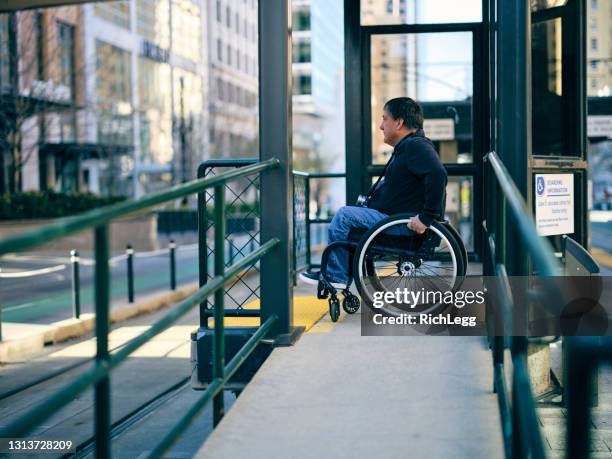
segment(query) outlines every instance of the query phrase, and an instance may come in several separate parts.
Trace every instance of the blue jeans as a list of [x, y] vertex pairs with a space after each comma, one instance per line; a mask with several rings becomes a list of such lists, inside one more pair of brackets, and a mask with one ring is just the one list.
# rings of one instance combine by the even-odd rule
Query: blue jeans
[[[352, 206], [346, 206], [339, 209], [331, 221], [328, 232], [328, 242], [347, 241], [351, 229], [367, 229], [389, 216], [374, 209]], [[350, 254], [348, 250], [342, 247], [337, 247], [330, 252], [325, 274], [326, 279], [330, 282], [345, 284], [349, 283], [349, 272]]]

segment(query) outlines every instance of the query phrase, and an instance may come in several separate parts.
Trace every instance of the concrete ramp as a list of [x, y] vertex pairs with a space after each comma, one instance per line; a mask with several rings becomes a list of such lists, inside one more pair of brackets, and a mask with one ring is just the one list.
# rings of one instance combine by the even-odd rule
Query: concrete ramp
[[360, 332], [360, 316], [347, 317], [333, 325], [327, 316], [302, 337], [294, 347], [275, 349], [228, 413], [197, 454], [197, 458], [232, 459], [239, 457], [260, 458], [435, 458], [503, 458], [503, 445], [496, 395], [492, 393], [492, 366], [490, 352], [486, 349], [483, 337], [361, 337]]

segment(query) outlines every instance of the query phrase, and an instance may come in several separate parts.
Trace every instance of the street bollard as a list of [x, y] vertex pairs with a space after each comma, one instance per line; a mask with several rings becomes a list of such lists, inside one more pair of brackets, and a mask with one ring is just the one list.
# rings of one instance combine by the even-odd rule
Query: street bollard
[[133, 262], [134, 250], [131, 244], [128, 244], [126, 248], [127, 262], [127, 270], [128, 302], [133, 304], [134, 300], [134, 283]]
[[171, 290], [176, 290], [176, 253], [175, 255], [176, 248], [176, 244], [174, 240], [170, 240], [169, 244], [170, 264], [170, 286]]
[[73, 314], [74, 318], [79, 319], [80, 317], [80, 277], [79, 268], [80, 258], [77, 250], [72, 249], [70, 253], [70, 259], [72, 267], [72, 294]]

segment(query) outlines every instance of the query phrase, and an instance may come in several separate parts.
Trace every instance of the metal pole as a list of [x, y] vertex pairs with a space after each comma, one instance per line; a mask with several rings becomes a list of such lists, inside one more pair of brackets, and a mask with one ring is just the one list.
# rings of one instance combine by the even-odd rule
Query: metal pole
[[252, 253], [255, 249], [255, 239], [253, 238], [251, 238], [249, 242], [249, 253]]
[[72, 266], [72, 288], [73, 310], [73, 315], [76, 319], [80, 318], [80, 279], [79, 266], [80, 258], [77, 250], [71, 250], [70, 254], [70, 258]]
[[[225, 360], [224, 317], [224, 289], [218, 289], [214, 295], [214, 335], [213, 350], [214, 354], [213, 373], [213, 379], [223, 378], [224, 374]], [[224, 255], [225, 227], [225, 184], [215, 186], [214, 190], [215, 228], [214, 257], [215, 277], [223, 276], [225, 264]], [[221, 390], [214, 398], [213, 403], [213, 425], [216, 426], [220, 421], [224, 415], [224, 394]]]
[[[109, 247], [108, 226], [106, 225], [95, 228], [95, 286], [96, 340], [97, 344], [96, 365], [109, 365], [108, 339], [109, 327], [109, 291], [110, 287], [109, 278]], [[111, 458], [110, 443], [110, 425], [111, 421], [110, 408], [110, 379], [107, 375], [95, 384], [95, 455], [97, 459]]]
[[127, 276], [128, 298], [128, 302], [133, 304], [134, 300], [134, 283], [133, 262], [134, 250], [131, 244], [128, 244], [126, 248], [127, 262]]
[[171, 290], [176, 290], [176, 253], [175, 255], [176, 248], [176, 244], [174, 240], [170, 240], [169, 246], [170, 262], [170, 286]]
[[278, 338], [277, 343], [291, 342], [297, 330], [293, 329], [293, 286], [290, 268], [292, 259], [293, 239], [292, 220], [291, 216], [293, 199], [292, 180], [292, 120], [291, 27], [291, 0], [267, 0], [258, 4], [259, 28], [259, 49], [260, 161], [276, 157], [280, 163], [280, 168], [261, 175], [261, 242], [265, 242], [273, 238], [278, 238], [282, 242], [274, 249], [274, 253], [264, 256], [261, 260], [261, 324], [269, 318], [275, 314], [278, 318], [268, 338]]

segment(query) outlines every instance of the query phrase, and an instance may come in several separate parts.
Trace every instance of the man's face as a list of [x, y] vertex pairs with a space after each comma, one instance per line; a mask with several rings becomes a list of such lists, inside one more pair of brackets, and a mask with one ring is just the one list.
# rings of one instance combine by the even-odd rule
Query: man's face
[[400, 131], [403, 126], [403, 119], [394, 120], [389, 111], [383, 110], [382, 118], [381, 123], [379, 127], [383, 132], [384, 142], [390, 146], [394, 146], [399, 141], [401, 136]]

